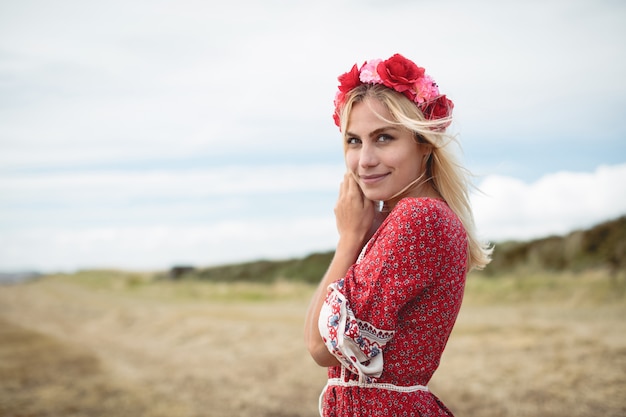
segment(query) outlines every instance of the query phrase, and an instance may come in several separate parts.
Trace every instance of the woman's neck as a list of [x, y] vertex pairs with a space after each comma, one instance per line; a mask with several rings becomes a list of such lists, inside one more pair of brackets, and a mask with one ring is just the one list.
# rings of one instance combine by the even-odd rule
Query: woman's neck
[[400, 200], [407, 197], [418, 198], [424, 198], [443, 199], [439, 192], [433, 187], [430, 181], [418, 185], [419, 179], [410, 184], [398, 193], [393, 196], [389, 199], [381, 202], [380, 209], [381, 212], [386, 213], [390, 212]]

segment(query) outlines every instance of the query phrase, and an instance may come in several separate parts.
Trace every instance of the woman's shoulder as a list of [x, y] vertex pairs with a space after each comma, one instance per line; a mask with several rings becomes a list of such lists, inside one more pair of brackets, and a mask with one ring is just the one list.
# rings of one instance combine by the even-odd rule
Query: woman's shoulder
[[393, 212], [400, 217], [408, 216], [412, 217], [433, 214], [439, 214], [447, 216], [453, 215], [452, 216], [456, 217], [446, 202], [442, 199], [426, 197], [406, 197], [399, 201], [394, 208]]
[[455, 229], [464, 230], [461, 220], [443, 199], [417, 197], [419, 198], [407, 197], [398, 202], [390, 214], [391, 221], [403, 224], [409, 223], [423, 226], [427, 224], [431, 227], [437, 228], [442, 227], [446, 229], [450, 228]]

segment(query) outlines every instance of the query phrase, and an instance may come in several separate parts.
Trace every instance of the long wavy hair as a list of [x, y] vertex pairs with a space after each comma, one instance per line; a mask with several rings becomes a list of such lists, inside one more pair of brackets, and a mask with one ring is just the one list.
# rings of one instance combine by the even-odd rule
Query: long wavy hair
[[401, 126], [413, 132], [416, 142], [432, 147], [431, 155], [427, 161], [424, 182], [430, 182], [434, 188], [442, 197], [460, 219], [466, 231], [468, 242], [468, 270], [477, 269], [483, 269], [491, 260], [493, 246], [478, 239], [469, 197], [469, 190], [474, 187], [470, 181], [471, 173], [459, 163], [449, 145], [457, 140], [454, 136], [447, 134], [445, 127], [451, 122], [451, 118], [432, 121], [426, 119], [416, 105], [403, 95], [382, 85], [364, 84], [355, 88], [348, 93], [343, 106], [340, 110], [340, 131], [345, 135], [348, 120], [354, 104], [361, 102], [368, 98], [376, 99], [386, 107], [392, 116], [393, 120], [387, 120], [381, 117], [385, 122]]

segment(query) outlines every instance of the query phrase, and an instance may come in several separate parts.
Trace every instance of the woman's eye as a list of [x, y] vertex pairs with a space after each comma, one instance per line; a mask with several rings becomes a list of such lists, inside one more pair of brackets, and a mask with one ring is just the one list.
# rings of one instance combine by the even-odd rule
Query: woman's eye
[[380, 135], [377, 139], [378, 142], [388, 142], [392, 140], [393, 138], [391, 136], [384, 134], [382, 135]]
[[360, 139], [353, 137], [349, 137], [348, 139], [347, 137], [346, 143], [350, 145], [353, 144], [357, 144], [361, 143]]

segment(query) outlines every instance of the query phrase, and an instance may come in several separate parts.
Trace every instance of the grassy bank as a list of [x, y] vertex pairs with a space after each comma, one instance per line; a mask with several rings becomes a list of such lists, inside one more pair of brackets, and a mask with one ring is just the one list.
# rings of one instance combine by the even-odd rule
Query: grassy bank
[[[174, 280], [168, 279], [161, 273], [140, 273], [110, 270], [91, 270], [78, 272], [74, 274], [60, 274], [46, 277], [45, 280], [74, 286], [102, 293], [113, 293], [123, 296], [160, 300], [170, 302], [206, 301], [227, 302], [298, 300], [307, 302], [315, 284], [295, 280], [277, 279], [260, 282], [207, 280], [191, 277]], [[465, 297], [465, 303], [488, 304], [515, 304], [532, 303], [578, 305], [592, 305], [622, 304], [626, 303], [626, 271], [615, 276], [602, 268], [579, 273], [567, 272], [554, 272], [520, 271], [501, 275], [496, 277], [478, 272], [468, 275]]]

